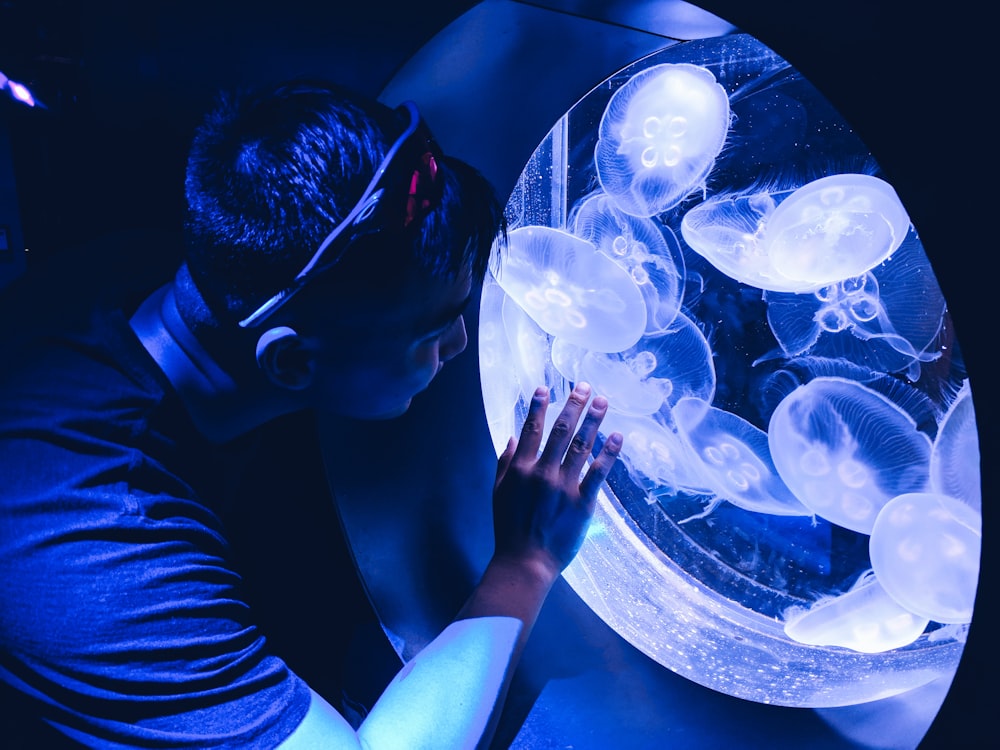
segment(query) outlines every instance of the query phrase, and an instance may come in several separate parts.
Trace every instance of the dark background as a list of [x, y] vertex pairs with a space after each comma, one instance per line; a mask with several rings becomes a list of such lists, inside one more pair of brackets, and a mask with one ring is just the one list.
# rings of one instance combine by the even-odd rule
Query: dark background
[[[475, 3], [456, 0], [436, 2], [312, 2], [292, 0], [271, 3], [148, 0], [144, 1], [0, 0], [0, 71], [30, 86], [48, 108], [33, 111], [0, 97], [0, 113], [9, 130], [29, 273], [48, 267], [75, 269], [73, 283], [82, 286], [116, 268], [120, 277], [158, 278], [172, 267], [180, 250], [168, 242], [157, 248], [127, 244], [100, 254], [88, 242], [125, 230], [163, 230], [168, 238], [180, 227], [184, 157], [192, 130], [218, 89], [301, 74], [323, 75], [377, 96], [394, 72], [443, 26]], [[852, 124], [880, 163], [916, 225], [948, 301], [965, 354], [974, 391], [983, 463], [985, 519], [984, 569], [970, 642], [951, 693], [923, 747], [986, 748], [994, 722], [987, 712], [996, 667], [992, 594], [996, 590], [993, 510], [996, 396], [992, 382], [998, 244], [995, 199], [994, 33], [983, 12], [970, 2], [912, 4], [904, 1], [698, 0], [697, 4], [761, 39], [803, 73]], [[616, 5], [614, 1], [557, 3], [583, 15], [598, 14]]]

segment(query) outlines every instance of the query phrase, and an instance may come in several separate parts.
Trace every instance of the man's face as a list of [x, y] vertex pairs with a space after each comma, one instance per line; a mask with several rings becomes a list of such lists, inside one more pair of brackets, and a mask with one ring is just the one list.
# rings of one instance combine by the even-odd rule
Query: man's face
[[468, 341], [462, 313], [471, 298], [472, 282], [468, 273], [458, 280], [448, 281], [420, 274], [406, 281], [402, 292], [365, 304], [363, 312], [350, 315], [350, 320], [328, 340], [317, 360], [320, 366], [318, 404], [320, 410], [360, 419], [386, 419], [401, 415], [408, 409], [413, 397], [427, 387], [446, 362], [464, 350]]

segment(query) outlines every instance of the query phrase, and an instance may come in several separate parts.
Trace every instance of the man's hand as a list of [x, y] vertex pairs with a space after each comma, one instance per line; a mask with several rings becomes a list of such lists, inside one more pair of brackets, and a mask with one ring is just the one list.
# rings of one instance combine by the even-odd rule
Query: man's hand
[[[536, 388], [519, 440], [512, 438], [499, 460], [494, 492], [495, 559], [517, 560], [542, 566], [545, 573], [555, 579], [574, 557], [581, 545], [595, 507], [598, 489], [610, 471], [621, 449], [622, 437], [617, 433], [611, 434], [581, 480], [581, 474], [591, 452], [608, 404], [604, 397], [596, 396], [587, 408], [591, 390], [588, 384], [578, 383], [552, 428], [547, 442], [539, 455], [549, 397], [547, 388]], [[587, 412], [578, 430], [575, 429], [585, 408]]]

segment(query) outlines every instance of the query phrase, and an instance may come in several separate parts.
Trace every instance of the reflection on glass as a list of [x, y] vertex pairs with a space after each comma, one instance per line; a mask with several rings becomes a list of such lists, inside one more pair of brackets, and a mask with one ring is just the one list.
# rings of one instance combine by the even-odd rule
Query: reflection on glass
[[[497, 257], [487, 278], [481, 315], [484, 393], [491, 429], [520, 428], [533, 387], [545, 383], [559, 403], [575, 382], [586, 380], [611, 403], [600, 434], [623, 433], [622, 457], [599, 500], [599, 534], [590, 535], [565, 576], [595, 612], [653, 659], [705, 685], [743, 698], [787, 705], [829, 706], [863, 702], [918, 687], [954, 669], [962, 650], [976, 588], [981, 498], [973, 397], [948, 310], [918, 232], [865, 146], [819, 93], [781, 58], [749, 36], [738, 35], [675, 45], [632, 65], [596, 87], [557, 123], [529, 161], [507, 205], [511, 247]], [[493, 434], [498, 451], [509, 436]]]

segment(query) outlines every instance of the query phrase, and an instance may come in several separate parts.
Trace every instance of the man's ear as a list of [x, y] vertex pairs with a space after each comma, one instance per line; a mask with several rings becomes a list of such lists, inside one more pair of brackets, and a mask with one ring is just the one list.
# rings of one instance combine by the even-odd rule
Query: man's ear
[[296, 331], [286, 326], [279, 326], [266, 331], [259, 337], [256, 348], [256, 361], [268, 379], [277, 386], [292, 390], [302, 390], [312, 383], [315, 370], [315, 364], [312, 356], [305, 343]]

